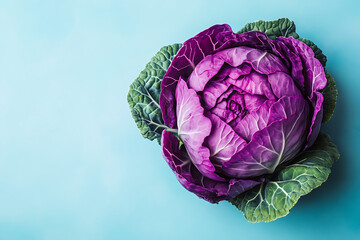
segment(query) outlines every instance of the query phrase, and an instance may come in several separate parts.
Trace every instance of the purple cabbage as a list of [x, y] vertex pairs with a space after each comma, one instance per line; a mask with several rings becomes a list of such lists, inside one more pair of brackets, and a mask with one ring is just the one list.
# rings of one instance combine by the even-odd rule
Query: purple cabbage
[[278, 166], [291, 160], [300, 152], [311, 146], [319, 134], [323, 111], [322, 109], [323, 97], [319, 91], [325, 87], [327, 82], [323, 67], [310, 47], [292, 37], [279, 37], [274, 40], [269, 39], [265, 33], [257, 31], [235, 34], [228, 25], [215, 25], [185, 42], [173, 60], [161, 84], [160, 105], [165, 125], [177, 130], [177, 136], [167, 130], [163, 131], [161, 144], [164, 157], [179, 181], [188, 190], [208, 201], [214, 203], [224, 200], [229, 200], [263, 182], [266, 175], [273, 173]]

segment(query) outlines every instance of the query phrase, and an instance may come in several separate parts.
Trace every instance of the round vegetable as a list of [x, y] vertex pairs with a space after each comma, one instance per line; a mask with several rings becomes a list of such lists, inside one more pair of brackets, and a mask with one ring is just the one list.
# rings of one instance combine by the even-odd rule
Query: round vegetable
[[319, 91], [325, 87], [327, 82], [322, 64], [315, 58], [313, 50], [304, 43], [292, 37], [278, 37], [272, 41], [264, 32], [252, 31], [239, 34], [233, 33], [229, 25], [215, 25], [186, 41], [173, 59], [161, 83], [160, 106], [165, 125], [170, 128], [163, 131], [161, 141], [163, 155], [180, 182], [184, 187], [198, 196], [212, 203], [231, 199], [263, 182], [266, 176], [273, 173], [279, 165], [291, 160], [300, 152], [310, 147], [315, 141], [319, 133], [323, 112], [323, 96]]

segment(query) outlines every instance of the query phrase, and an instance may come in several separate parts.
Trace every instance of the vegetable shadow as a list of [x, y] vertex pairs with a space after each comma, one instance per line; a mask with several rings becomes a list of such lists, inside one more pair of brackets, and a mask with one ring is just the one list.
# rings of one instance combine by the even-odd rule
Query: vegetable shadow
[[353, 177], [351, 176], [353, 171], [349, 165], [347, 153], [343, 149], [347, 142], [346, 129], [346, 123], [343, 121], [349, 118], [348, 100], [346, 94], [342, 90], [341, 80], [332, 74], [336, 82], [338, 92], [338, 96], [334, 114], [328, 122], [322, 125], [321, 131], [329, 135], [338, 148], [340, 155], [339, 160], [332, 166], [330, 174], [327, 181], [307, 195], [300, 198], [299, 201], [299, 205], [303, 206], [309, 204], [317, 204], [325, 200], [332, 199], [333, 201], [337, 201], [337, 197], [343, 190], [351, 185], [349, 183]]

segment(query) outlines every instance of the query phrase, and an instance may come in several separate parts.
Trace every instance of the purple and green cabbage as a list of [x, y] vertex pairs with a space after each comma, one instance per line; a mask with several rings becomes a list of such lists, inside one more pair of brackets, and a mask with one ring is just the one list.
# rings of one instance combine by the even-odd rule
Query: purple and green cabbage
[[225, 200], [229, 201], [242, 211], [250, 222], [271, 221], [286, 215], [302, 195], [306, 194], [326, 181], [332, 165], [339, 157], [338, 150], [327, 135], [320, 132], [321, 123], [329, 120], [334, 112], [337, 93], [334, 80], [325, 70], [326, 58], [320, 49], [310, 40], [299, 38], [293, 22], [287, 19], [280, 19], [275, 21], [259, 21], [245, 25], [237, 34], [226, 24], [213, 26], [181, 44], [175, 44], [162, 48], [151, 60], [130, 87], [128, 98], [133, 117], [142, 135], [150, 140], [157, 139], [161, 146], [163, 156], [182, 186], [208, 202], [215, 203]]

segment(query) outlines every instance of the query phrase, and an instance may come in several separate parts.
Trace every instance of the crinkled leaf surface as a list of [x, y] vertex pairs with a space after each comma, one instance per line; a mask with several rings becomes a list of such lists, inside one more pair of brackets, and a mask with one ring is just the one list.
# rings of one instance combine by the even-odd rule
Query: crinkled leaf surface
[[322, 93], [324, 97], [323, 110], [323, 117], [322, 121], [323, 123], [329, 121], [331, 118], [335, 110], [336, 102], [338, 93], [337, 90], [334, 79], [332, 77], [329, 73], [325, 71], [326, 76], [327, 80], [327, 84], [325, 88]]
[[145, 68], [131, 85], [128, 93], [127, 98], [131, 111], [133, 117], [142, 135], [151, 140], [157, 139], [160, 144], [160, 140], [162, 131], [166, 127], [163, 122], [162, 114], [159, 106], [160, 86], [162, 79], [171, 63], [172, 60], [180, 48], [182, 44], [174, 44], [161, 48], [160, 50], [151, 60], [146, 66]]
[[288, 37], [293, 36], [291, 37], [297, 38], [299, 37], [297, 33], [294, 31], [296, 30], [294, 22], [286, 18], [282, 18], [277, 20], [271, 21], [264, 21], [260, 20], [255, 22], [246, 24], [238, 33], [242, 33], [250, 31], [261, 31], [267, 34], [269, 38], [274, 40], [277, 37], [281, 36]]
[[292, 161], [293, 164], [286, 166], [273, 175], [271, 179], [231, 200], [231, 203], [235, 205], [238, 209], [242, 211], [247, 220], [251, 222], [269, 222], [288, 214], [290, 209], [294, 206], [300, 197], [307, 194], [327, 180], [332, 165], [339, 157], [339, 153], [336, 147], [332, 142], [328, 135], [320, 133], [314, 145], [307, 150], [303, 152]]

